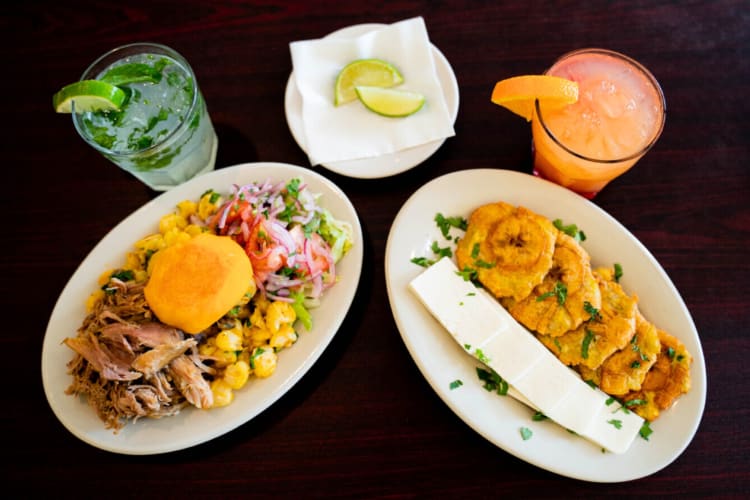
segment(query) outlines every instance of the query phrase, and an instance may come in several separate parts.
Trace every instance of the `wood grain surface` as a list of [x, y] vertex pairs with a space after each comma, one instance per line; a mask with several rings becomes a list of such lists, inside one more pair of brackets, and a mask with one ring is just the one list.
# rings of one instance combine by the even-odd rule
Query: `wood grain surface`
[[[4, 486], [28, 496], [70, 497], [371, 498], [617, 497], [652, 496], [735, 498], [750, 496], [750, 389], [750, 317], [750, 169], [748, 145], [750, 10], [746, 1], [418, 1], [371, 2], [138, 0], [130, 2], [5, 2], [0, 8], [0, 59], [5, 67], [2, 85], [5, 103], [1, 204], [4, 212], [0, 299], [6, 317], [0, 335], [6, 378], [1, 416]], [[78, 440], [56, 419], [43, 393], [40, 365], [42, 344], [50, 314], [65, 284], [98, 241], [126, 216], [158, 195], [100, 156], [77, 136], [69, 116], [54, 114], [50, 98], [62, 85], [77, 80], [87, 65], [106, 50], [131, 41], [155, 41], [171, 46], [187, 58], [196, 73], [219, 138], [217, 168], [245, 162], [276, 161], [312, 168], [290, 133], [284, 114], [284, 90], [292, 68], [289, 42], [319, 37], [357, 23], [388, 23], [423, 15], [431, 39], [451, 63], [460, 87], [460, 107], [453, 137], [418, 167], [389, 178], [364, 180], [346, 177], [315, 167], [349, 196], [360, 215], [365, 237], [365, 263], [356, 301], [331, 345], [300, 383], [258, 417], [222, 437], [187, 450], [156, 456], [124, 456], [103, 451]], [[694, 440], [673, 463], [652, 475], [626, 484], [598, 484], [564, 478], [519, 460], [475, 433], [435, 394], [410, 357], [390, 312], [384, 276], [384, 254], [391, 223], [404, 202], [423, 184], [443, 174], [466, 169], [493, 168], [530, 172], [530, 131], [527, 123], [488, 100], [495, 82], [506, 77], [543, 72], [561, 53], [590, 45], [627, 53], [650, 69], [663, 87], [668, 107], [665, 130], [654, 148], [630, 171], [609, 185], [594, 201], [638, 237], [663, 266], [684, 299], [700, 335], [708, 373], [708, 391], [704, 416]]]

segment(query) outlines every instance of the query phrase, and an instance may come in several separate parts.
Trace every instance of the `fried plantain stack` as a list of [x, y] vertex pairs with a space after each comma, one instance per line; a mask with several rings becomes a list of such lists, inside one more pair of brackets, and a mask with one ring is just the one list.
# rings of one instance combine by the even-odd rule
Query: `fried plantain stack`
[[459, 240], [455, 254], [458, 267], [495, 296], [517, 321], [533, 332], [540, 341], [564, 363], [578, 372], [583, 378], [619, 400], [627, 407], [648, 421], [653, 421], [681, 395], [689, 391], [691, 355], [679, 340], [648, 321], [639, 310], [637, 296], [626, 292], [619, 283], [614, 268], [592, 268], [589, 255], [580, 243], [580, 232], [569, 230], [526, 208], [499, 201], [478, 207], [470, 216], [464, 237]]

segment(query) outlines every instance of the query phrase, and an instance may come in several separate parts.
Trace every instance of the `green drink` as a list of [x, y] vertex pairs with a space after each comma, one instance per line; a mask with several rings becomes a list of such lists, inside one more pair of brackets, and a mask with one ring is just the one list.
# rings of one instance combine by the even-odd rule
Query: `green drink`
[[115, 86], [125, 92], [125, 100], [118, 110], [97, 110], [76, 113], [74, 100], [72, 116], [76, 129], [83, 139], [110, 160], [139, 179], [154, 190], [164, 191], [214, 168], [217, 140], [204, 100], [198, 88], [194, 73], [185, 59], [169, 47], [148, 43], [137, 43], [115, 49], [102, 56], [85, 71], [80, 80], [99, 80]]

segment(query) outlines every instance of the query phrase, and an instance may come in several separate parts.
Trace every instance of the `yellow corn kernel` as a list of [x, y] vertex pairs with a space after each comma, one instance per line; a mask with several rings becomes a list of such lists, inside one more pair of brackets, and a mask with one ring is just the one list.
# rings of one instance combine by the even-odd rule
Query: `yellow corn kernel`
[[212, 407], [220, 407], [229, 405], [234, 400], [234, 392], [230, 385], [222, 379], [216, 379], [210, 384], [213, 396], [213, 403]]
[[276, 368], [277, 362], [277, 354], [270, 348], [256, 348], [251, 357], [251, 365], [253, 369], [253, 373], [260, 378], [266, 378], [273, 374]]
[[166, 247], [163, 238], [161, 234], [152, 234], [142, 239], [135, 243], [135, 248], [141, 250], [146, 251], [150, 251], [155, 252], [162, 249]]
[[238, 358], [237, 351], [229, 351], [223, 350], [217, 347], [214, 354], [215, 363], [217, 367], [224, 367], [236, 362]]
[[188, 234], [192, 237], [194, 237], [204, 232], [204, 228], [195, 224], [188, 224], [184, 230], [184, 232]]
[[274, 334], [278, 332], [282, 325], [288, 323], [292, 323], [296, 318], [296, 314], [291, 305], [285, 302], [276, 301], [271, 303], [268, 307], [265, 320], [267, 328]]
[[238, 351], [242, 349], [242, 336], [234, 330], [222, 330], [216, 337], [216, 347], [225, 351]]
[[265, 323], [264, 319], [263, 312], [260, 307], [256, 307], [250, 317], [250, 323], [252, 327], [259, 329], [265, 329]]
[[165, 232], [163, 236], [165, 242], [167, 246], [172, 246], [176, 244], [185, 242], [190, 240], [191, 236], [180, 229], [176, 227], [170, 229]]
[[198, 204], [191, 200], [183, 200], [177, 204], [177, 209], [180, 216], [187, 219], [192, 215], [196, 213], [197, 211]]
[[212, 203], [211, 199], [214, 194], [213, 192], [209, 192], [204, 194], [199, 201], [197, 211], [199, 217], [203, 220], [207, 219], [211, 215], [215, 213], [217, 208], [217, 204], [221, 202], [221, 198], [217, 198], [217, 203]]
[[253, 347], [257, 347], [266, 344], [270, 340], [271, 336], [270, 331], [264, 328], [257, 328], [253, 327], [250, 329], [249, 342]]
[[[217, 349], [216, 348], [215, 343], [211, 343], [207, 342], [208, 343], [203, 343], [199, 344], [198, 351], [201, 356], [210, 357], [215, 357]], [[213, 340], [212, 338], [208, 340]]]
[[240, 389], [247, 383], [250, 372], [250, 367], [248, 363], [244, 361], [238, 361], [228, 366], [227, 366], [224, 372], [223, 379], [232, 389]]
[[103, 299], [105, 293], [102, 289], [97, 289], [89, 295], [86, 301], [86, 308], [87, 312], [92, 312], [98, 302]]
[[110, 269], [101, 274], [98, 279], [97, 281], [98, 285], [103, 286], [109, 283], [110, 278], [114, 270]]
[[144, 268], [145, 256], [145, 252], [128, 252], [126, 255], [126, 260], [124, 268], [135, 271], [140, 270]]
[[284, 349], [289, 347], [297, 341], [298, 335], [290, 324], [287, 323], [282, 325], [277, 333], [273, 334], [269, 342], [270, 347], [277, 351]]
[[259, 309], [264, 314], [266, 313], [267, 309], [271, 302], [264, 294], [258, 294], [255, 298], [254, 303], [256, 308]]
[[135, 280], [140, 283], [146, 281], [148, 277], [148, 273], [144, 270], [142, 269], [138, 269], [136, 270], [135, 271]]
[[187, 226], [187, 222], [185, 218], [175, 213], [162, 216], [159, 222], [159, 233], [164, 234], [175, 228], [180, 230]]

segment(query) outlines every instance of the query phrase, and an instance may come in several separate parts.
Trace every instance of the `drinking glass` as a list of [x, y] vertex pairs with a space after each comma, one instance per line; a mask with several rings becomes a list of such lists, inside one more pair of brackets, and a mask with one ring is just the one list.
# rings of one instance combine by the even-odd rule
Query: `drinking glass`
[[76, 130], [85, 141], [111, 161], [140, 180], [154, 190], [165, 191], [198, 175], [214, 169], [218, 141], [194, 72], [186, 60], [172, 48], [157, 43], [134, 43], [115, 48], [93, 62], [81, 76], [81, 80], [103, 79], [117, 85], [126, 92], [127, 98], [120, 110], [76, 113], [73, 102], [73, 119]]
[[655, 143], [663, 130], [666, 113], [665, 99], [659, 83], [643, 65], [625, 55], [607, 49], [589, 48], [570, 52], [562, 56], [545, 73], [578, 82], [579, 96], [577, 103], [554, 109], [546, 109], [537, 100], [532, 120], [534, 174], [566, 187], [590, 199], [610, 182], [630, 169]]

